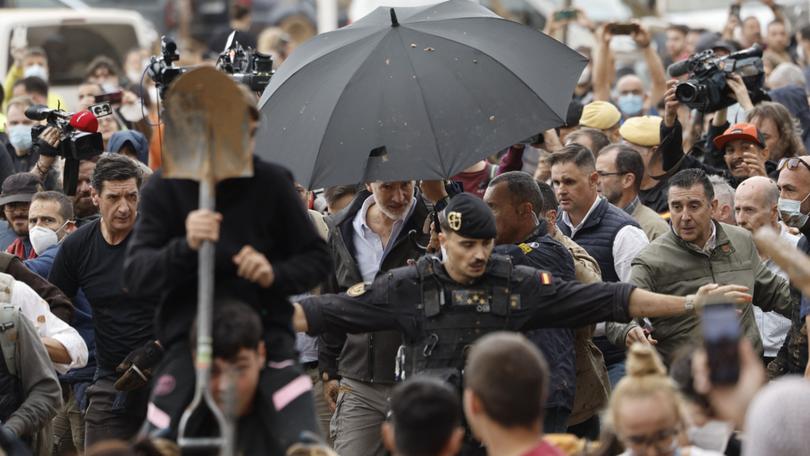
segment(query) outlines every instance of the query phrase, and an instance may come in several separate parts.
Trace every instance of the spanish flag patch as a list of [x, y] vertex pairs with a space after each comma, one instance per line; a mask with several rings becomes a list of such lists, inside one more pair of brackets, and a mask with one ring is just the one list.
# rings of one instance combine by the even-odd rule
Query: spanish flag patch
[[550, 285], [552, 281], [552, 277], [550, 273], [546, 272], [540, 272], [540, 280], [543, 285]]

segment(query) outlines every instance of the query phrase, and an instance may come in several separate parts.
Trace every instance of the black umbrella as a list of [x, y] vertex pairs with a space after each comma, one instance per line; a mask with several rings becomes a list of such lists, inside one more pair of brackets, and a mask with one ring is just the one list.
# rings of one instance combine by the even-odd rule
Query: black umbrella
[[380, 8], [349, 26], [317, 36], [296, 49], [271, 80], [259, 103], [263, 121], [257, 137], [256, 154], [291, 169], [297, 181], [308, 188], [381, 180], [440, 179], [452, 176], [484, 157], [539, 132], [562, 124], [577, 80], [587, 60], [563, 44], [528, 27], [504, 19], [468, 0], [451, 0], [437, 5], [394, 9]]

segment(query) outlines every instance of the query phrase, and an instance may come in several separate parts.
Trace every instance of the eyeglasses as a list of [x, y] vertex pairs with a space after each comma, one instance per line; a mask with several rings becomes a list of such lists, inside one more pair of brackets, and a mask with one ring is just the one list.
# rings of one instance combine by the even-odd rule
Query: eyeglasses
[[777, 169], [780, 171], [786, 168], [790, 170], [794, 170], [798, 168], [800, 164], [807, 168], [808, 171], [810, 171], [810, 164], [799, 158], [784, 158], [780, 160]]
[[[652, 447], [656, 449], [659, 454], [668, 454], [675, 451], [678, 446], [678, 442], [675, 438], [679, 431], [677, 427], [660, 431], [650, 435], [625, 436], [626, 443], [634, 446], [648, 448]], [[629, 453], [633, 455], [640, 454], [631, 450]]]
[[615, 176], [627, 174], [626, 172], [613, 172], [597, 171], [597, 173], [600, 177]]

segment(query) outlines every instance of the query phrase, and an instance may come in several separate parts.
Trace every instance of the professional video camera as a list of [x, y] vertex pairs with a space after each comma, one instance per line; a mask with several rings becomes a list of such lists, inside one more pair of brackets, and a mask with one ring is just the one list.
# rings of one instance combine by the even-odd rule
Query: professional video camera
[[[271, 56], [259, 52], [251, 48], [244, 49], [239, 42], [235, 40], [235, 32], [232, 32], [223, 51], [217, 59], [216, 68], [230, 75], [235, 82], [246, 84], [254, 92], [261, 93], [266, 88], [273, 74], [273, 61]], [[176, 43], [164, 35], [161, 39], [161, 57], [153, 56], [147, 71], [159, 90], [160, 97], [164, 98], [166, 91], [174, 79], [190, 69], [190, 67], [177, 67], [172, 64], [180, 58]]]
[[27, 118], [38, 121], [46, 121], [46, 125], [33, 126], [31, 134], [35, 144], [47, 126], [53, 127], [59, 132], [60, 141], [55, 153], [66, 159], [64, 168], [63, 181], [64, 190], [69, 195], [75, 195], [80, 160], [87, 160], [101, 154], [104, 148], [102, 136], [98, 131], [98, 121], [93, 113], [86, 111], [75, 113], [69, 113], [59, 109], [51, 109], [42, 105], [32, 105], [24, 111]]
[[740, 75], [748, 91], [752, 102], [757, 103], [770, 98], [763, 89], [764, 77], [764, 71], [762, 59], [762, 49], [756, 45], [750, 48], [733, 53], [723, 57], [716, 57], [713, 50], [708, 50], [695, 54], [684, 60], [671, 64], [668, 70], [671, 77], [676, 77], [689, 73], [689, 80], [679, 83], [676, 87], [676, 96], [679, 101], [694, 109], [704, 113], [714, 112], [732, 105], [738, 101], [733, 96], [731, 88], [727, 85], [727, 79], [730, 74], [736, 74]]

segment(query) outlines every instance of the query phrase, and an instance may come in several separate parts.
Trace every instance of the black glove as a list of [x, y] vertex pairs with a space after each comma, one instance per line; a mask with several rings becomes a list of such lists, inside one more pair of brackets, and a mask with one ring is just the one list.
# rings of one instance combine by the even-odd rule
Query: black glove
[[161, 360], [164, 352], [163, 348], [158, 341], [152, 341], [141, 347], [131, 352], [116, 368], [116, 372], [120, 377], [115, 383], [115, 388], [120, 391], [130, 391], [135, 390], [146, 385], [151, 378], [153, 370]]

